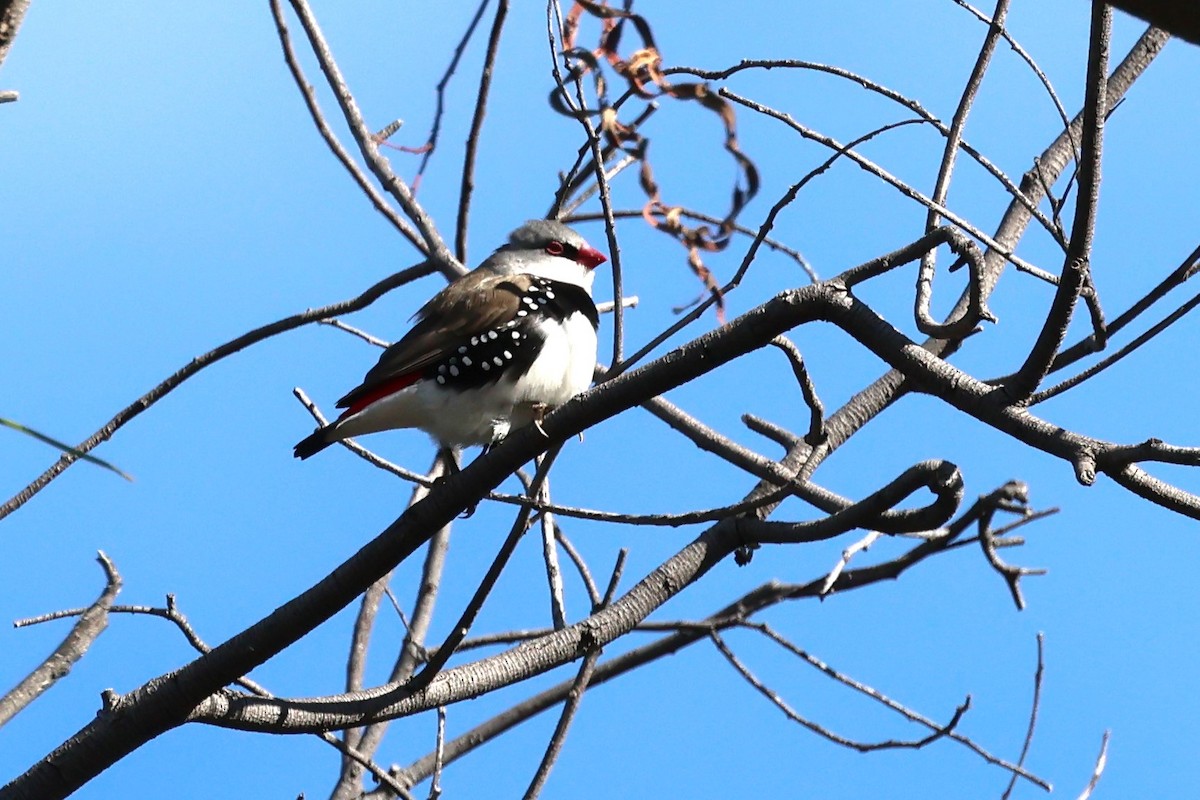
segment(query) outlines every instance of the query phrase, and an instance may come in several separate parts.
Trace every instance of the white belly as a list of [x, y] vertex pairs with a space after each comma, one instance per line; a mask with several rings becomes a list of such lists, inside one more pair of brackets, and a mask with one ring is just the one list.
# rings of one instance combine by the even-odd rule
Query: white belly
[[537, 358], [526, 373], [515, 380], [509, 377], [476, 389], [458, 390], [445, 389], [432, 381], [424, 380], [377, 401], [361, 411], [338, 422], [336, 432], [339, 439], [396, 428], [418, 428], [430, 434], [439, 444], [447, 446], [486, 445], [502, 440], [511, 430], [531, 423], [535, 404], [555, 408], [586, 389], [591, 383], [596, 362], [597, 333], [584, 315], [575, 313], [562, 324], [549, 319], [540, 324], [546, 340]]
[[584, 315], [575, 313], [562, 322], [548, 321], [542, 322], [540, 327], [545, 336], [545, 342], [539, 355], [530, 368], [516, 383], [514, 401], [518, 403], [543, 403], [554, 408], [590, 387], [596, 362], [597, 348], [596, 331]]

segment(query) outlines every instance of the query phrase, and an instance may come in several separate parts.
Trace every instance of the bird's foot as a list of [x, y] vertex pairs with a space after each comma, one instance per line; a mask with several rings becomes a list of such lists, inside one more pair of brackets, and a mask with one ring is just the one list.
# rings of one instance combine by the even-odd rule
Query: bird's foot
[[549, 439], [549, 437], [542, 424], [549, 407], [546, 403], [533, 403], [531, 408], [532, 414], [532, 423], [543, 437]]

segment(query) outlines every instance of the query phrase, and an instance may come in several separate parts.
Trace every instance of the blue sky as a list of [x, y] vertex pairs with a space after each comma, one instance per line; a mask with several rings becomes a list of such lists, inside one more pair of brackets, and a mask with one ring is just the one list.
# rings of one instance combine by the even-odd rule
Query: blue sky
[[[0, 107], [0, 225], [6, 290], [0, 296], [0, 414], [73, 443], [193, 357], [261, 323], [346, 298], [417, 258], [373, 209], [320, 142], [287, 73], [266, 3], [130, 3], [34, 3], [0, 79], [21, 101]], [[962, 467], [969, 499], [1014, 478], [1029, 482], [1034, 507], [1063, 511], [1025, 531], [1029, 544], [1006, 556], [1050, 573], [1024, 581], [1028, 610], [1016, 613], [1002, 583], [973, 551], [933, 560], [894, 584], [774, 609], [763, 618], [821, 659], [932, 717], [946, 720], [968, 692], [974, 705], [959, 728], [996, 754], [1015, 759], [1025, 731], [1038, 631], [1046, 633], [1046, 680], [1029, 767], [1072, 798], [1085, 786], [1105, 729], [1113, 735], [1099, 797], [1197, 795], [1200, 726], [1189, 688], [1196, 684], [1196, 523], [1142, 503], [1108, 481], [1080, 488], [1067, 464], [1025, 448], [930, 398], [913, 397], [870, 424], [816, 474], [819, 483], [850, 497], [864, 496], [919, 459], [946, 458]], [[169, 591], [207, 642], [221, 642], [321, 578], [402, 512], [409, 489], [337, 448], [301, 465], [290, 452], [312, 423], [290, 391], [300, 385], [326, 410], [377, 358], [371, 347], [328, 327], [311, 326], [265, 342], [200, 373], [96, 451], [136, 477], [134, 484], [79, 464], [0, 525], [5, 578], [0, 621], [90, 603], [103, 583], [93, 555], [104, 549], [125, 577], [121, 602], [158, 605]], [[861, 756], [812, 737], [763, 701], [705, 644], [588, 693], [545, 797], [649, 795], [809, 794], [831, 798], [999, 796], [1008, 777], [955, 744]], [[804, 58], [860, 71], [949, 119], [985, 28], [948, 0], [895, 4], [862, 1], [837, 4], [765, 3], [746, 8], [749, 24], [732, 26], [724, 3], [642, 4], [668, 63], [720, 69], [748, 57]], [[1200, 164], [1194, 146], [1200, 49], [1173, 41], [1110, 121], [1093, 269], [1111, 317], [1193, 250]], [[543, 215], [580, 141], [580, 127], [548, 110], [549, 59], [540, 4], [515, 4], [501, 49], [470, 226], [470, 260], [476, 263], [524, 219]], [[313, 738], [257, 736], [188, 726], [145, 746], [79, 792], [80, 797], [324, 796], [336, 772], [336, 753]], [[429, 11], [364, 2], [320, 5], [316, 11], [370, 125], [406, 121], [394, 141], [415, 146], [427, 136], [437, 79], [473, 9], [461, 4]], [[558, 502], [627, 512], [680, 511], [735, 502], [751, 486], [638, 410], [569, 442], [553, 481]], [[1195, 443], [1190, 350], [1197, 325], [1187, 318], [1131, 359], [1038, 411], [1063, 426], [1109, 440]], [[92, 717], [102, 688], [127, 691], [193, 657], [183, 638], [161, 620], [121, 616], [62, 683], [0, 732], [0, 776], [15, 776]], [[781, 215], [775, 231], [826, 277], [918, 238], [925, 211], [855, 167], [844, 163], [816, 181]], [[1001, 45], [965, 137], [1015, 178], [1057, 132], [1057, 114], [1027, 67]], [[779, 452], [738, 421], [748, 411], [801, 431], [808, 414], [791, 383], [763, 380], [786, 369], [779, 354], [762, 352], [670, 394], [670, 399], [760, 453]], [[727, 85], [842, 141], [906, 115], [894, 105], [826, 75], [779, 71], [741, 74]], [[714, 121], [692, 108], [664, 107], [651, 124], [655, 172], [670, 199], [721, 214], [733, 176]], [[746, 634], [728, 635], [737, 652], [804, 714], [854, 739], [913, 738], [920, 733]], [[642, 300], [627, 319], [631, 348], [655, 335], [698, 290], [677, 247], [634, 219], [619, 226], [627, 292]], [[700, 617], [766, 580], [804, 581], [828, 571], [853, 535], [821, 546], [763, 549], [745, 569], [727, 563], [660, 611], [660, 620]], [[1082, 99], [1088, 4], [1016, 2], [1008, 27], [1046, 70], [1072, 114]], [[983, 378], [1019, 365], [1052, 293], [1010, 271], [991, 300], [998, 318], [954, 362]], [[550, 713], [448, 768], [443, 788], [458, 796], [512, 796], [524, 790], [555, 722]], [[332, 694], [342, 685], [350, 609], [253, 674], [276, 694]], [[829, 155], [771, 122], [740, 114], [740, 141], [765, 178], [743, 221], [756, 226], [787, 187]], [[450, 90], [442, 143], [418, 196], [448, 236], [456, 213], [462, 147], [481, 56], [469, 50]], [[433, 638], [444, 635], [507, 531], [509, 511], [485, 505], [456, 529]], [[687, 543], [700, 529], [631, 529], [567, 521], [567, 532], [603, 574], [621, 546], [631, 548], [624, 588]], [[834, 409], [880, 373], [882, 364], [833, 328], [795, 331], [827, 408]], [[537, 541], [524, 541], [477, 625], [480, 632], [548, 623]], [[930, 129], [905, 128], [867, 144], [863, 153], [926, 192], [932, 187], [942, 142]], [[0, 685], [11, 686], [60, 641], [67, 623], [0, 630]], [[951, 207], [990, 231], [1008, 200], [997, 184], [964, 159], [949, 198]], [[0, 429], [0, 494], [7, 498], [49, 465], [56, 454], [24, 436]], [[793, 262], [767, 254], [728, 301], [731, 317], [806, 279]], [[348, 320], [390, 340], [441, 279], [431, 276]], [[912, 268], [866, 286], [860, 294], [911, 336]], [[575, 670], [555, 674], [449, 710], [451, 736]], [[398, 722], [379, 753], [383, 763], [409, 763], [432, 745], [433, 720]], [[399, 431], [365, 441], [393, 460], [424, 469], [432, 450], [421, 433]], [[369, 671], [382, 681], [403, 628], [384, 614]], [[1062, 256], [1036, 229], [1021, 244], [1022, 257], [1051, 270]], [[1143, 27], [1118, 14], [1113, 55], [1122, 55]], [[393, 584], [403, 603], [412, 594], [418, 565], [402, 564]], [[736, 269], [745, 244], [707, 261], [719, 277]], [[631, 171], [614, 188], [619, 205], [641, 203]], [[934, 295], [944, 309], [963, 278], [941, 275]], [[568, 612], [586, 614], [586, 595], [568, 580]], [[862, 563], [900, 553], [902, 543], [883, 541]], [[1151, 471], [1195, 489], [1195, 476], [1161, 467]], [[399, 175], [412, 176], [417, 159], [390, 152]], [[812, 518], [794, 500], [778, 518]], [[688, 329], [695, 336], [716, 324], [711, 314]], [[600, 226], [580, 226], [600, 246]]]

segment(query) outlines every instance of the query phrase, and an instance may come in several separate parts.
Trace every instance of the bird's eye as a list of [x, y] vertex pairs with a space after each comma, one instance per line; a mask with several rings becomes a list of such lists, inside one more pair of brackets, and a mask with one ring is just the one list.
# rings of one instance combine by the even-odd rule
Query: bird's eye
[[557, 241], [552, 241], [545, 246], [545, 252], [553, 256], [561, 256], [565, 252], [564, 243]]

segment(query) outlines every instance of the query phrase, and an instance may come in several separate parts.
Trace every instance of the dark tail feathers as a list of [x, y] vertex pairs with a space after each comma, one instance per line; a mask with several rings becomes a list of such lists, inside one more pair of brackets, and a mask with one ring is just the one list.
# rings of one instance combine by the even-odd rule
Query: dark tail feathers
[[306, 459], [321, 451], [334, 442], [328, 435], [332, 426], [326, 426], [315, 431], [314, 433], [297, 443], [294, 448], [294, 457], [301, 459]]

